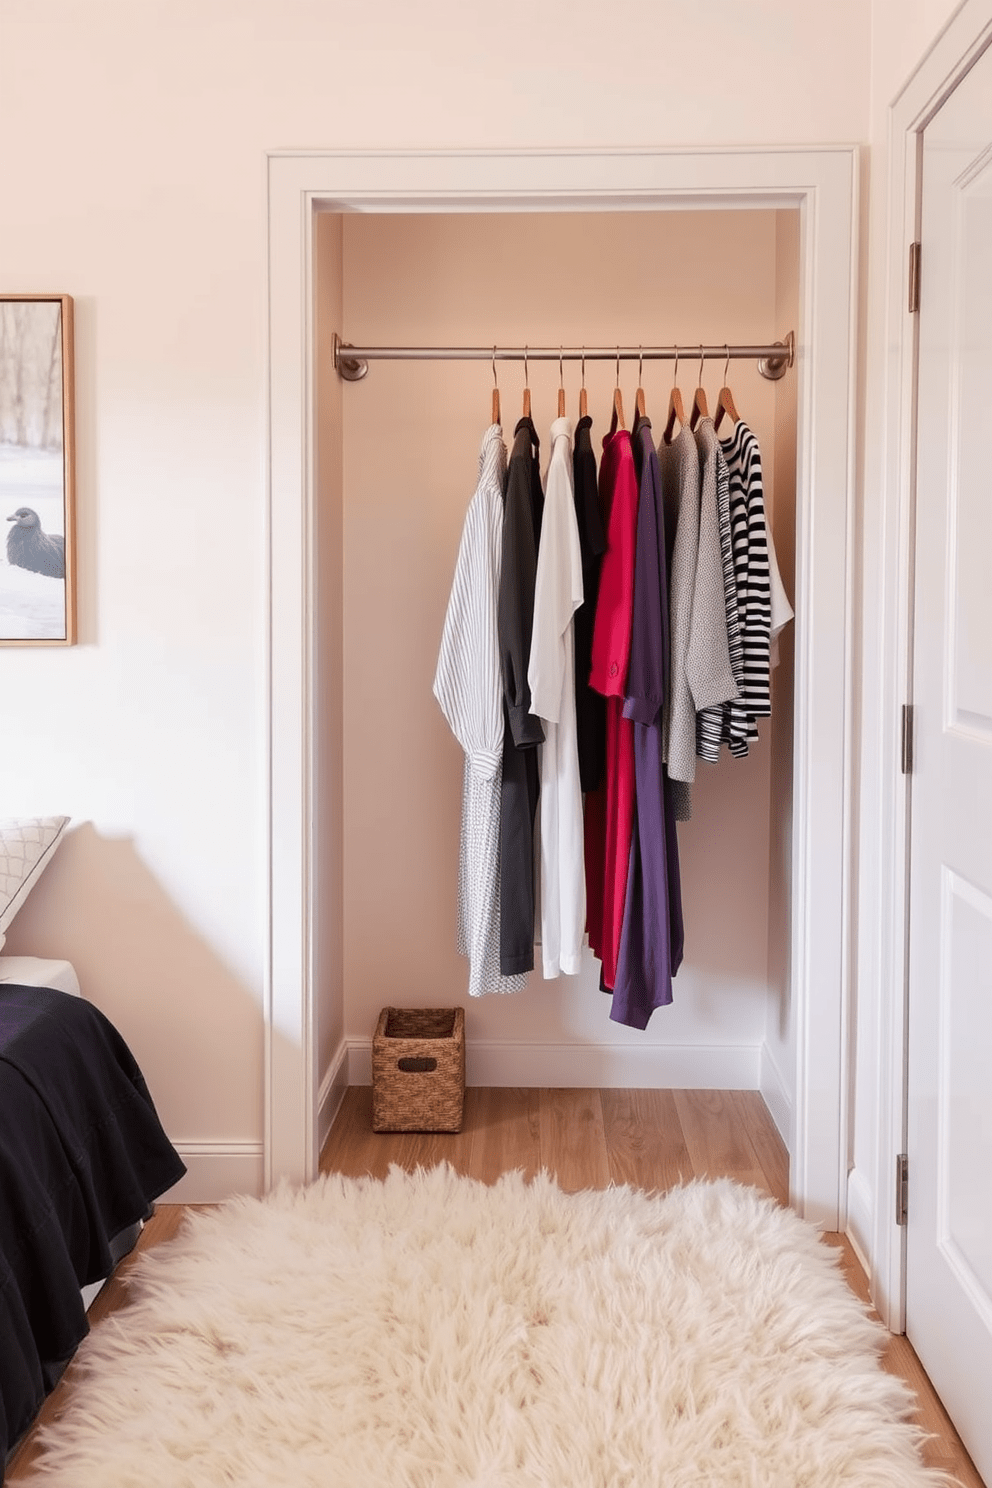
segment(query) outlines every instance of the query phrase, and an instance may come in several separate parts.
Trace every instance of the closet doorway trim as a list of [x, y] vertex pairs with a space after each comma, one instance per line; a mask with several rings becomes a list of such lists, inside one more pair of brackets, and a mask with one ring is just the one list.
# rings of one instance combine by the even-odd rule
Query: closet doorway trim
[[[844, 1228], [848, 1153], [850, 794], [850, 536], [853, 498], [857, 153], [854, 148], [775, 150], [432, 152], [274, 152], [268, 156], [269, 314], [268, 578], [268, 723], [269, 950], [265, 997], [266, 1059], [265, 1174], [268, 1187], [280, 1177], [308, 1181], [318, 1170], [318, 1101], [344, 1060], [343, 1014], [337, 1009], [341, 1048], [328, 1069], [318, 1073], [316, 959], [318, 845], [314, 835], [317, 775], [317, 677], [315, 659], [314, 218], [319, 211], [442, 212], [799, 208], [801, 224], [798, 378], [795, 728], [791, 956], [796, 1058], [791, 1164], [793, 1200], [801, 1212], [830, 1228]], [[340, 987], [340, 947], [336, 967], [320, 969]]]

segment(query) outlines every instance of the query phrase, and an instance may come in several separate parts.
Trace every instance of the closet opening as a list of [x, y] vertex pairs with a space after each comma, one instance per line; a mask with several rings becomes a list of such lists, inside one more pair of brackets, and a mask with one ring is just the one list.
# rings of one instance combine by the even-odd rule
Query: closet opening
[[[441, 994], [465, 975], [444, 928], [453, 926], [457, 796], [445, 785], [454, 746], [432, 709], [431, 680], [459, 523], [470, 495], [491, 393], [485, 365], [450, 364], [451, 384], [437, 385], [438, 365], [377, 363], [363, 383], [346, 387], [332, 369], [333, 333], [355, 344], [455, 344], [467, 337], [466, 307], [506, 323], [471, 340], [553, 341], [641, 342], [644, 313], [634, 296], [664, 294], [666, 331], [654, 344], [745, 339], [722, 314], [707, 333], [685, 294], [706, 278], [705, 314], [725, 297], [736, 315], [750, 301], [749, 258], [715, 249], [739, 216], [784, 267], [760, 292], [773, 315], [754, 330], [757, 344], [796, 332], [796, 367], [769, 395], [795, 414], [762, 428], [746, 382], [733, 381], [735, 398], [774, 464], [773, 514], [783, 558], [790, 550], [792, 508], [783, 498], [782, 469], [795, 469], [793, 709], [777, 694], [777, 721], [793, 734], [768, 745], [767, 811], [750, 818], [765, 843], [767, 885], [756, 890], [746, 869], [702, 848], [694, 869], [723, 911], [689, 994], [684, 979], [675, 1007], [640, 1034], [612, 1025], [592, 989], [540, 984], [510, 1005], [471, 1005], [471, 1079], [547, 1085], [552, 1062], [577, 1086], [682, 1082], [693, 1060], [708, 1066], [713, 1085], [756, 1084], [791, 1135], [791, 1200], [803, 1216], [843, 1229], [847, 1190], [851, 1036], [851, 572], [857, 151], [851, 148], [768, 149], [375, 152], [279, 151], [268, 156], [268, 765], [266, 781], [265, 1182], [310, 1180], [344, 1087], [368, 1077], [371, 1005]], [[370, 668], [386, 622], [371, 601], [383, 597], [379, 569], [391, 572], [394, 648], [409, 666], [391, 668], [378, 687]], [[685, 214], [704, 228], [696, 244], [665, 253], [665, 224]], [[544, 384], [532, 364], [534, 414], [545, 420], [556, 411], [556, 367]], [[662, 362], [644, 371], [649, 416], [668, 395]], [[601, 434], [605, 395], [587, 368], [591, 413]], [[597, 252], [585, 249], [586, 218], [603, 224]], [[385, 771], [361, 800], [354, 775], [367, 782], [373, 759]], [[405, 253], [426, 255], [432, 269], [412, 279]], [[791, 778], [791, 799], [771, 784], [780, 771]], [[503, 288], [503, 262], [513, 269], [516, 298]], [[763, 928], [741, 923], [740, 896]], [[706, 801], [698, 819], [707, 823], [718, 802]], [[401, 242], [402, 218], [420, 241]], [[406, 849], [427, 821], [420, 852]], [[514, 380], [500, 382], [511, 410]], [[743, 769], [767, 768], [758, 754]], [[474, 264], [458, 247], [477, 246]]]
[[[772, 679], [773, 709], [746, 758], [698, 764], [691, 820], [679, 826], [686, 950], [670, 1007], [657, 1009], [643, 1033], [612, 1023], [596, 960], [587, 950], [580, 975], [543, 981], [539, 958], [524, 992], [469, 999], [466, 962], [455, 945], [462, 755], [431, 692], [462, 522], [477, 479], [480, 439], [490, 420], [494, 369], [489, 363], [373, 361], [362, 381], [342, 384], [327, 353], [333, 334], [362, 345], [680, 345], [678, 380], [687, 414], [700, 381], [713, 411], [726, 372], [737, 409], [759, 440], [768, 515], [784, 585], [797, 611], [795, 551], [797, 372], [770, 382], [750, 360], [701, 359], [690, 350], [703, 344], [771, 343], [800, 328], [800, 213], [796, 207], [751, 210], [318, 213], [315, 220], [317, 532], [340, 530], [340, 552], [320, 549], [327, 572], [317, 589], [317, 622], [333, 642], [334, 595], [340, 593], [341, 673], [317, 676], [331, 731], [340, 729], [341, 843], [328, 842], [321, 857], [340, 855], [343, 1001], [317, 1001], [319, 1064], [325, 1069], [342, 1034], [348, 1049], [347, 1083], [369, 1083], [371, 1034], [382, 1005], [465, 1006], [469, 1084], [760, 1090], [791, 1153], [796, 1093], [796, 1027], [792, 1002], [793, 626], [785, 626]], [[531, 408], [546, 463], [561, 383], [568, 417], [578, 419], [580, 364], [528, 363]], [[608, 430], [618, 372], [613, 362], [588, 361], [583, 372], [595, 450]], [[675, 368], [661, 360], [644, 363], [641, 381], [657, 444], [665, 424]], [[494, 365], [507, 441], [522, 410], [524, 367], [500, 361]], [[631, 425], [639, 363], [624, 361], [618, 377]]]

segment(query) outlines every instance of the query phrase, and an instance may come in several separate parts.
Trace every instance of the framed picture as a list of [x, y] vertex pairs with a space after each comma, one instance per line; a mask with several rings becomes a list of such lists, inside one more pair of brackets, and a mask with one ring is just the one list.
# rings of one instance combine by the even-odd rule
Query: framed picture
[[75, 641], [75, 601], [72, 298], [64, 295], [0, 295], [0, 645], [69, 645]]

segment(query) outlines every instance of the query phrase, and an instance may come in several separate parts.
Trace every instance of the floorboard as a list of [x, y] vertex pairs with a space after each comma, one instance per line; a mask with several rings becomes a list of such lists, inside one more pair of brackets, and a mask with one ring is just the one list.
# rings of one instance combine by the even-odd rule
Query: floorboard
[[534, 1089], [493, 1088], [466, 1090], [466, 1104], [474, 1100], [478, 1117], [472, 1148], [472, 1175], [491, 1185], [504, 1172], [519, 1170], [530, 1180], [541, 1168], [540, 1092]]
[[693, 1165], [684, 1137], [673, 1092], [666, 1090], [607, 1090], [601, 1092], [606, 1143], [611, 1177], [614, 1183], [631, 1185], [650, 1192], [664, 1191], [694, 1177]]
[[789, 1162], [787, 1150], [769, 1115], [760, 1094], [752, 1091], [732, 1091], [727, 1093], [731, 1109], [747, 1139], [763, 1174], [767, 1191], [781, 1204], [786, 1207], [789, 1202]]
[[542, 1167], [552, 1175], [565, 1192], [577, 1192], [587, 1188], [599, 1189], [609, 1186], [610, 1176], [600, 1092], [595, 1089], [568, 1088], [541, 1091], [539, 1111]]
[[707, 1178], [732, 1177], [740, 1182], [771, 1193], [771, 1188], [748, 1133], [739, 1116], [739, 1109], [732, 1092], [706, 1090], [700, 1091], [674, 1091], [676, 1106], [693, 1168], [694, 1176]]

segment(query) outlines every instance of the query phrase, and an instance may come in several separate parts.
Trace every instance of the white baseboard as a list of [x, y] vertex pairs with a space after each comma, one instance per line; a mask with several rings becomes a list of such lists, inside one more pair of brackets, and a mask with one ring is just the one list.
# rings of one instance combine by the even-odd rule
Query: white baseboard
[[[791, 1125], [791, 1107], [776, 1068], [762, 1046], [668, 1045], [644, 1042], [636, 1045], [527, 1043], [504, 1041], [471, 1041], [466, 1047], [467, 1085], [551, 1088], [759, 1089], [785, 1140]], [[214, 1203], [236, 1194], [262, 1195], [264, 1191], [264, 1156], [262, 1142], [178, 1141], [174, 1143], [187, 1168], [187, 1174], [160, 1198], [163, 1203]], [[322, 1149], [348, 1085], [371, 1085], [371, 1038], [344, 1039], [320, 1083], [318, 1098], [318, 1140]]]
[[867, 1275], [872, 1276], [872, 1268], [869, 1261], [871, 1247], [870, 1240], [873, 1231], [874, 1207], [871, 1188], [863, 1173], [858, 1168], [852, 1168], [848, 1175], [847, 1194], [847, 1235]]
[[318, 1099], [318, 1152], [322, 1151], [349, 1084], [349, 1047], [347, 1041], [343, 1040], [320, 1084]]
[[261, 1141], [221, 1142], [175, 1140], [174, 1145], [188, 1168], [185, 1176], [159, 1199], [164, 1203], [216, 1203], [235, 1194], [247, 1194], [258, 1198], [264, 1191], [264, 1162], [263, 1145]]
[[[257, 1197], [264, 1195], [264, 1149], [261, 1141], [212, 1142], [175, 1139], [173, 1143], [187, 1167], [187, 1174], [160, 1198], [162, 1203], [214, 1203], [236, 1194], [247, 1194]], [[318, 1095], [318, 1131], [319, 1149], [323, 1146], [348, 1084], [348, 1045], [343, 1041], [321, 1082]]]
[[780, 1069], [767, 1044], [762, 1044], [760, 1054], [760, 1078], [758, 1088], [788, 1152], [792, 1154], [794, 1141], [794, 1099], [786, 1084]]
[[[466, 1047], [466, 1083], [470, 1086], [494, 1086], [556, 1088], [759, 1089], [761, 1046], [681, 1046], [652, 1043], [624, 1046], [605, 1044], [563, 1044], [499, 1041], [469, 1041]], [[349, 1085], [370, 1085], [372, 1076], [370, 1038], [347, 1039]]]

